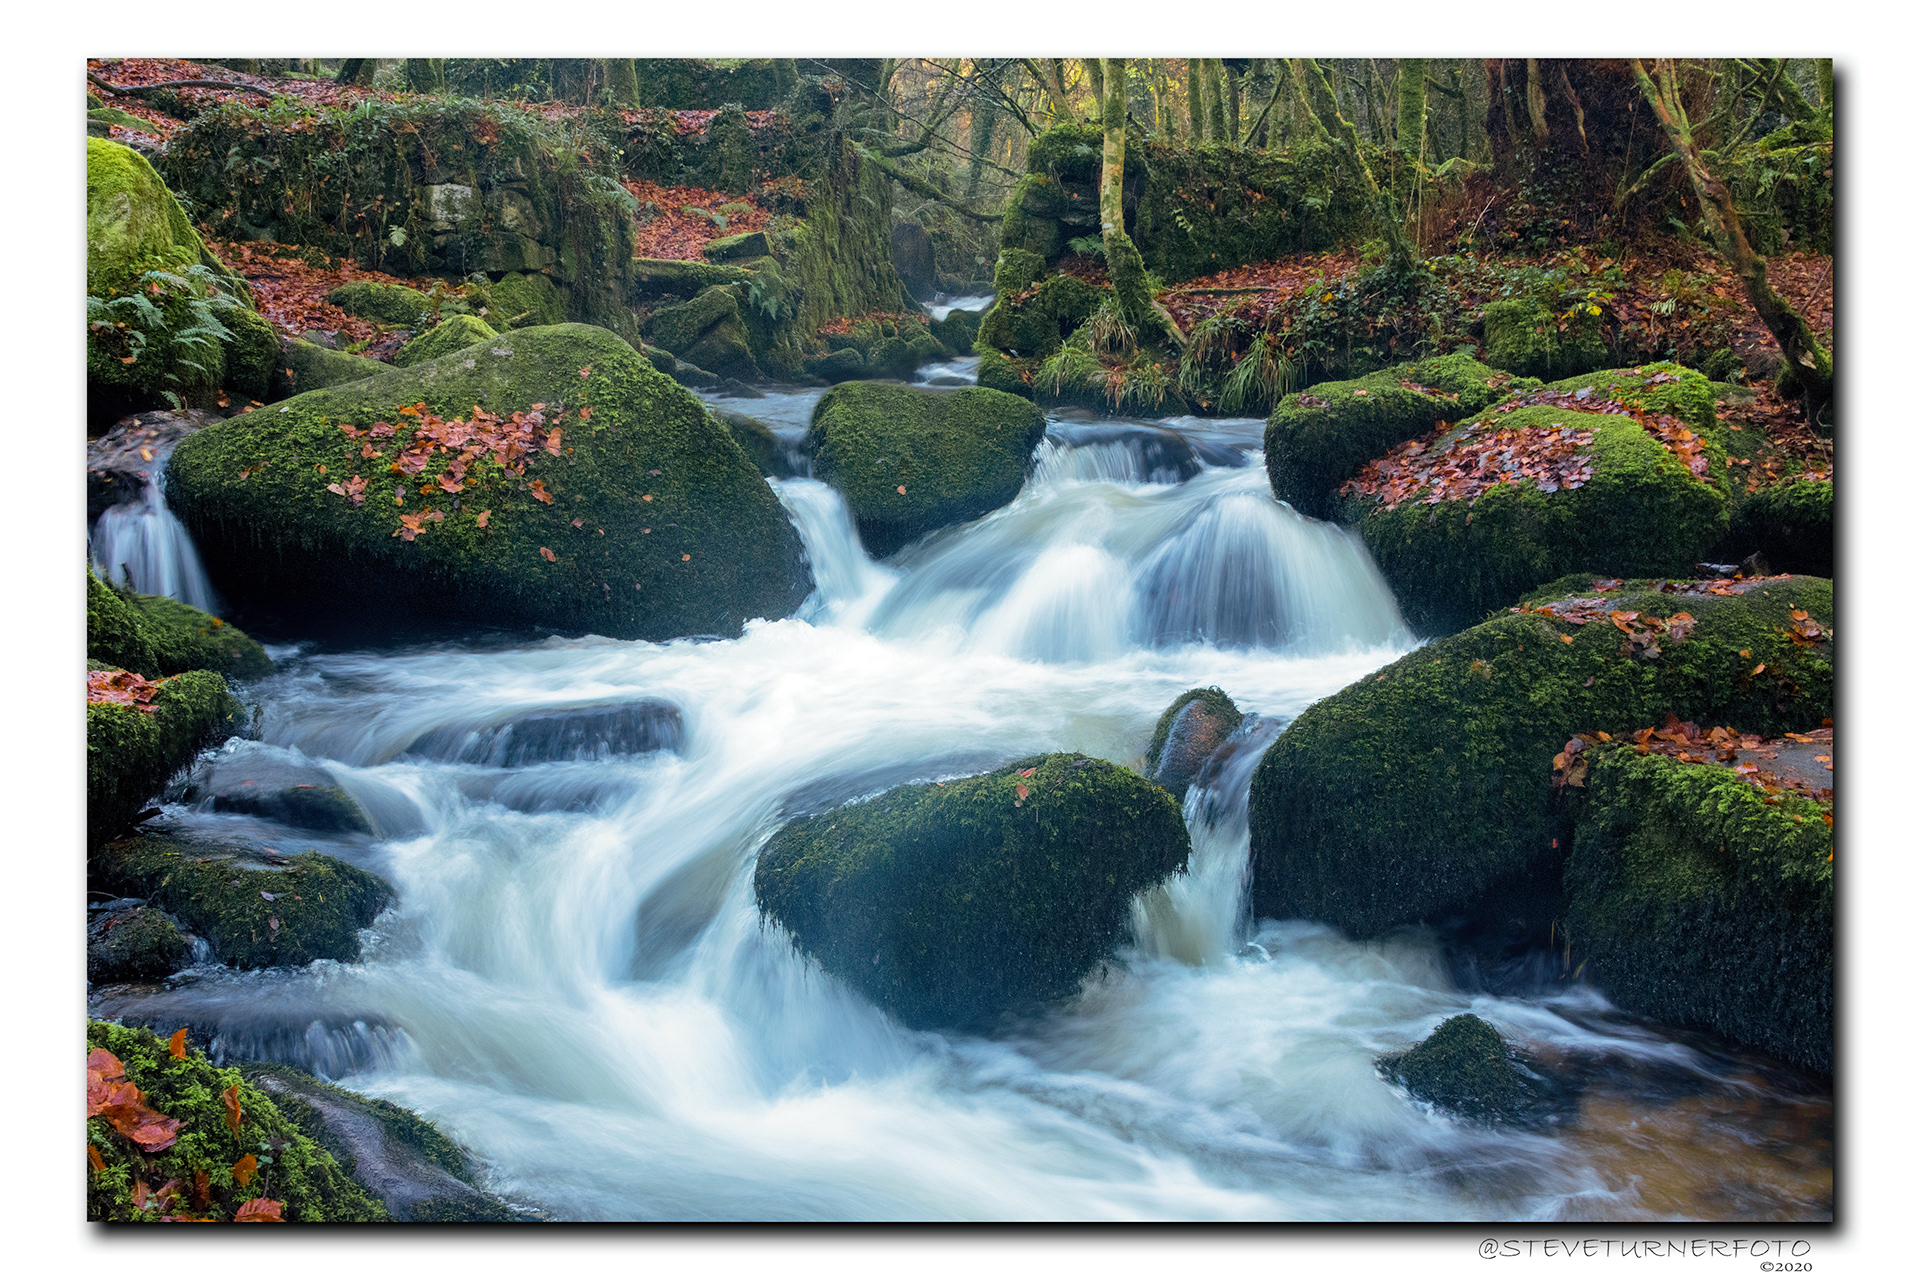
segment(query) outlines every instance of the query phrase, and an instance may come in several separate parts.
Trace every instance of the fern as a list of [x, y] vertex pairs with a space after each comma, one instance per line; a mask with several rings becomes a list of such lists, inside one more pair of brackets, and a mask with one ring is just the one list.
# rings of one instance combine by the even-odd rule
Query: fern
[[1104, 239], [1099, 236], [1083, 236], [1070, 239], [1066, 246], [1071, 253], [1079, 255], [1096, 256], [1104, 259], [1106, 252]]

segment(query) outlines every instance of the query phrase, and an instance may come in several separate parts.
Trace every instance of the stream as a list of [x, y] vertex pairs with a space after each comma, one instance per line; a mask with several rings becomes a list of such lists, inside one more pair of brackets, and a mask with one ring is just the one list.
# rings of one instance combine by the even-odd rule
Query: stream
[[[1273, 501], [1260, 459], [1261, 421], [1180, 419], [1153, 425], [1058, 413], [1015, 502], [877, 563], [864, 553], [840, 496], [807, 477], [770, 481], [802, 536], [819, 588], [794, 618], [749, 623], [739, 640], [654, 643], [583, 639], [348, 652], [281, 646], [276, 675], [244, 689], [267, 749], [325, 763], [374, 819], [379, 835], [317, 838], [253, 818], [167, 806], [169, 821], [311, 846], [387, 877], [397, 900], [367, 933], [363, 962], [245, 973], [202, 965], [163, 987], [96, 988], [95, 1016], [212, 1028], [216, 1057], [279, 1059], [422, 1112], [475, 1155], [482, 1185], [516, 1205], [571, 1220], [1290, 1219], [1831, 1219], [1834, 1110], [1825, 1086], [1765, 1061], [1625, 1015], [1579, 984], [1494, 992], [1461, 986], [1436, 936], [1415, 928], [1362, 944], [1316, 923], [1248, 917], [1246, 792], [1261, 751], [1295, 714], [1417, 645], [1358, 538]], [[1175, 694], [1218, 684], [1250, 715], [1185, 800], [1194, 851], [1189, 871], [1135, 900], [1131, 940], [1070, 1004], [988, 1039], [907, 1031], [813, 964], [756, 911], [751, 888], [756, 852], [787, 818], [910, 781], [970, 774], [1028, 754], [1071, 750], [1138, 766], [1156, 719]], [[1550, 1132], [1475, 1129], [1422, 1108], [1378, 1076], [1372, 1060], [1471, 1010], [1581, 1086], [1578, 1118]], [[481, 753], [422, 750], [532, 712], [607, 707], [644, 698], [680, 709], [678, 749], [502, 765]], [[796, 447], [819, 390], [714, 401], [762, 419]], [[971, 361], [925, 368], [918, 379], [972, 378]]]

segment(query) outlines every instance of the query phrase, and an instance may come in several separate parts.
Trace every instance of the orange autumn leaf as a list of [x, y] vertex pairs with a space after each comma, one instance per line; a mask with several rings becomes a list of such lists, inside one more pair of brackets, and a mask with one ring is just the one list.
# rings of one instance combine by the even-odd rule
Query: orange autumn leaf
[[253, 1153], [249, 1152], [232, 1165], [230, 1172], [239, 1186], [244, 1188], [250, 1184], [258, 1165], [257, 1159]]
[[186, 1040], [187, 1028], [182, 1028], [174, 1032], [169, 1042], [169, 1052], [171, 1057], [177, 1060], [184, 1059], [186, 1055]]
[[89, 1164], [96, 1171], [105, 1171], [106, 1167], [104, 1160], [95, 1146], [89, 1142], [86, 1147]]
[[530, 485], [530, 490], [535, 498], [545, 504], [552, 505], [554, 500], [552, 496], [547, 492], [543, 480], [533, 480]]
[[151, 1193], [147, 1184], [143, 1181], [136, 1179], [132, 1189], [132, 1200], [136, 1210], [145, 1211]]
[[583, 406], [579, 411], [579, 417], [584, 421], [589, 419], [591, 410], [590, 406]]
[[237, 1138], [243, 1113], [238, 1097], [238, 1085], [234, 1084], [227, 1087], [222, 1093], [221, 1097], [229, 1127]]
[[182, 1122], [165, 1116], [146, 1104], [143, 1093], [126, 1077], [123, 1064], [109, 1051], [103, 1048], [90, 1051], [87, 1061], [88, 1118], [103, 1118], [123, 1135], [149, 1153], [164, 1150], [176, 1141]]
[[554, 553], [548, 547], [540, 546], [539, 551], [543, 558], [549, 562], [555, 562], [556, 558]]
[[1025, 783], [1016, 784], [1015, 790], [1016, 796], [1023, 801], [1028, 797], [1029, 789]]
[[905, 485], [896, 485], [896, 492], [901, 495], [905, 495], [907, 491]]
[[491, 513], [490, 509], [478, 513], [476, 517], [476, 523], [478, 527], [483, 528], [488, 527], [488, 523]]
[[194, 1173], [194, 1201], [196, 1207], [203, 1210], [208, 1207], [211, 1197], [208, 1171], [204, 1169], [196, 1169]]
[[264, 1198], [256, 1198], [245, 1202], [235, 1211], [233, 1222], [284, 1222], [282, 1215], [283, 1206], [281, 1202]]

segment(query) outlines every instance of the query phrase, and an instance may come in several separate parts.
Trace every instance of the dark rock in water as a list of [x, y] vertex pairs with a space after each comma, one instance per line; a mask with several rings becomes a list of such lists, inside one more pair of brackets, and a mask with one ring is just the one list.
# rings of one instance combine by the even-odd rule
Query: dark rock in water
[[1106, 421], [1083, 426], [1078, 424], [1055, 427], [1054, 434], [1075, 447], [1119, 445], [1133, 455], [1135, 474], [1128, 478], [1151, 483], [1179, 483], [1191, 478], [1201, 470], [1201, 460], [1190, 442], [1175, 431], [1141, 425], [1117, 425]]
[[459, 1147], [418, 1114], [383, 1100], [356, 1094], [280, 1064], [251, 1064], [240, 1069], [245, 1079], [270, 1097], [281, 1112], [332, 1156], [346, 1174], [379, 1199], [396, 1221], [407, 1222], [519, 1221], [528, 1219], [494, 1197], [471, 1187], [469, 1167]]
[[946, 387], [974, 385], [970, 380], [953, 375], [941, 375], [928, 380], [925, 385], [936, 387]]
[[787, 449], [773, 429], [758, 419], [745, 414], [726, 410], [714, 410], [714, 415], [765, 477], [784, 477], [796, 474]]
[[188, 964], [190, 949], [172, 917], [151, 907], [137, 906], [95, 913], [89, 921], [87, 931], [87, 973], [89, 982], [153, 981], [166, 977]]
[[90, 849], [121, 833], [139, 819], [149, 800], [161, 792], [176, 772], [190, 763], [200, 749], [235, 731], [244, 723], [243, 712], [218, 672], [192, 671], [166, 679], [150, 703], [151, 711], [113, 702], [86, 703], [87, 761], [87, 830]]
[[1224, 691], [1212, 687], [1191, 689], [1177, 697], [1160, 718], [1147, 751], [1146, 762], [1152, 779], [1180, 800], [1213, 752], [1238, 728], [1244, 716]]
[[1740, 563], [1739, 570], [1740, 574], [1749, 577], [1766, 577], [1771, 576], [1772, 570], [1768, 560], [1764, 553], [1757, 551], [1749, 555]]
[[1541, 1125], [1573, 1110], [1567, 1098], [1526, 1053], [1508, 1044], [1490, 1024], [1474, 1015], [1460, 1015], [1444, 1021], [1434, 1033], [1410, 1050], [1381, 1057], [1376, 1064], [1386, 1077], [1405, 1088], [1414, 1097], [1467, 1120], [1488, 1124]]
[[209, 802], [213, 811], [251, 814], [312, 831], [356, 831], [372, 834], [375, 828], [362, 808], [341, 789], [333, 775], [324, 768], [300, 762], [281, 749], [241, 740], [225, 751], [200, 762], [194, 769], [185, 797], [189, 803]]
[[1124, 936], [1131, 896], [1186, 866], [1190, 841], [1178, 807], [1165, 791], [1117, 765], [1066, 753], [1025, 759], [976, 777], [894, 788], [879, 797], [790, 823], [775, 835], [759, 857], [754, 883], [757, 903], [827, 969], [911, 1026], [989, 1029], [1005, 1017], [1025, 1015], [1070, 995]]
[[90, 860], [90, 882], [104, 890], [145, 896], [153, 906], [170, 913], [184, 926], [206, 940], [220, 963], [241, 968], [307, 964], [321, 958], [351, 962], [360, 958], [359, 930], [370, 924], [391, 898], [391, 890], [383, 880], [353, 865], [309, 851], [289, 856], [253, 842], [209, 839], [157, 824], [106, 846]]
[[937, 288], [933, 247], [927, 230], [917, 222], [895, 221], [891, 233], [891, 255], [895, 269], [901, 280], [916, 299], [926, 299], [933, 296]]
[[508, 768], [558, 761], [584, 761], [663, 750], [677, 751], [682, 741], [683, 725], [680, 709], [662, 700], [646, 699], [622, 705], [542, 711], [501, 724], [478, 727], [456, 726], [435, 729], [415, 740], [404, 754], [416, 758]]
[[88, 519], [91, 524], [110, 506], [139, 501], [176, 443], [202, 428], [223, 420], [220, 416], [205, 410], [193, 409], [184, 411], [155, 411], [132, 414], [117, 421], [108, 432], [87, 444]]

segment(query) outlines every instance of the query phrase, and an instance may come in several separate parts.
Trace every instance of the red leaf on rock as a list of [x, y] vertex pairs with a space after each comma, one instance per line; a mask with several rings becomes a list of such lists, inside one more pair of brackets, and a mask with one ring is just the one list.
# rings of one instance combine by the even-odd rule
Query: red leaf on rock
[[244, 1188], [250, 1184], [258, 1165], [256, 1157], [251, 1153], [247, 1153], [234, 1163], [230, 1171], [238, 1185]]
[[554, 562], [556, 559], [555, 555], [548, 547], [540, 546], [539, 551], [543, 558], [550, 562]]
[[235, 1211], [233, 1222], [283, 1222], [282, 1212], [283, 1206], [281, 1202], [264, 1198], [255, 1198], [245, 1202]]
[[490, 509], [478, 513], [476, 517], [476, 523], [478, 527], [483, 528], [488, 527], [488, 522], [491, 514]]
[[182, 1028], [174, 1032], [169, 1042], [169, 1051], [172, 1058], [179, 1060], [186, 1059], [186, 1028]]
[[533, 480], [530, 485], [530, 489], [534, 497], [545, 504], [552, 505], [554, 499], [546, 490], [544, 482], [540, 480]]
[[221, 1094], [227, 1124], [237, 1138], [239, 1132], [243, 1113], [238, 1097], [238, 1087], [236, 1083], [227, 1087]]

